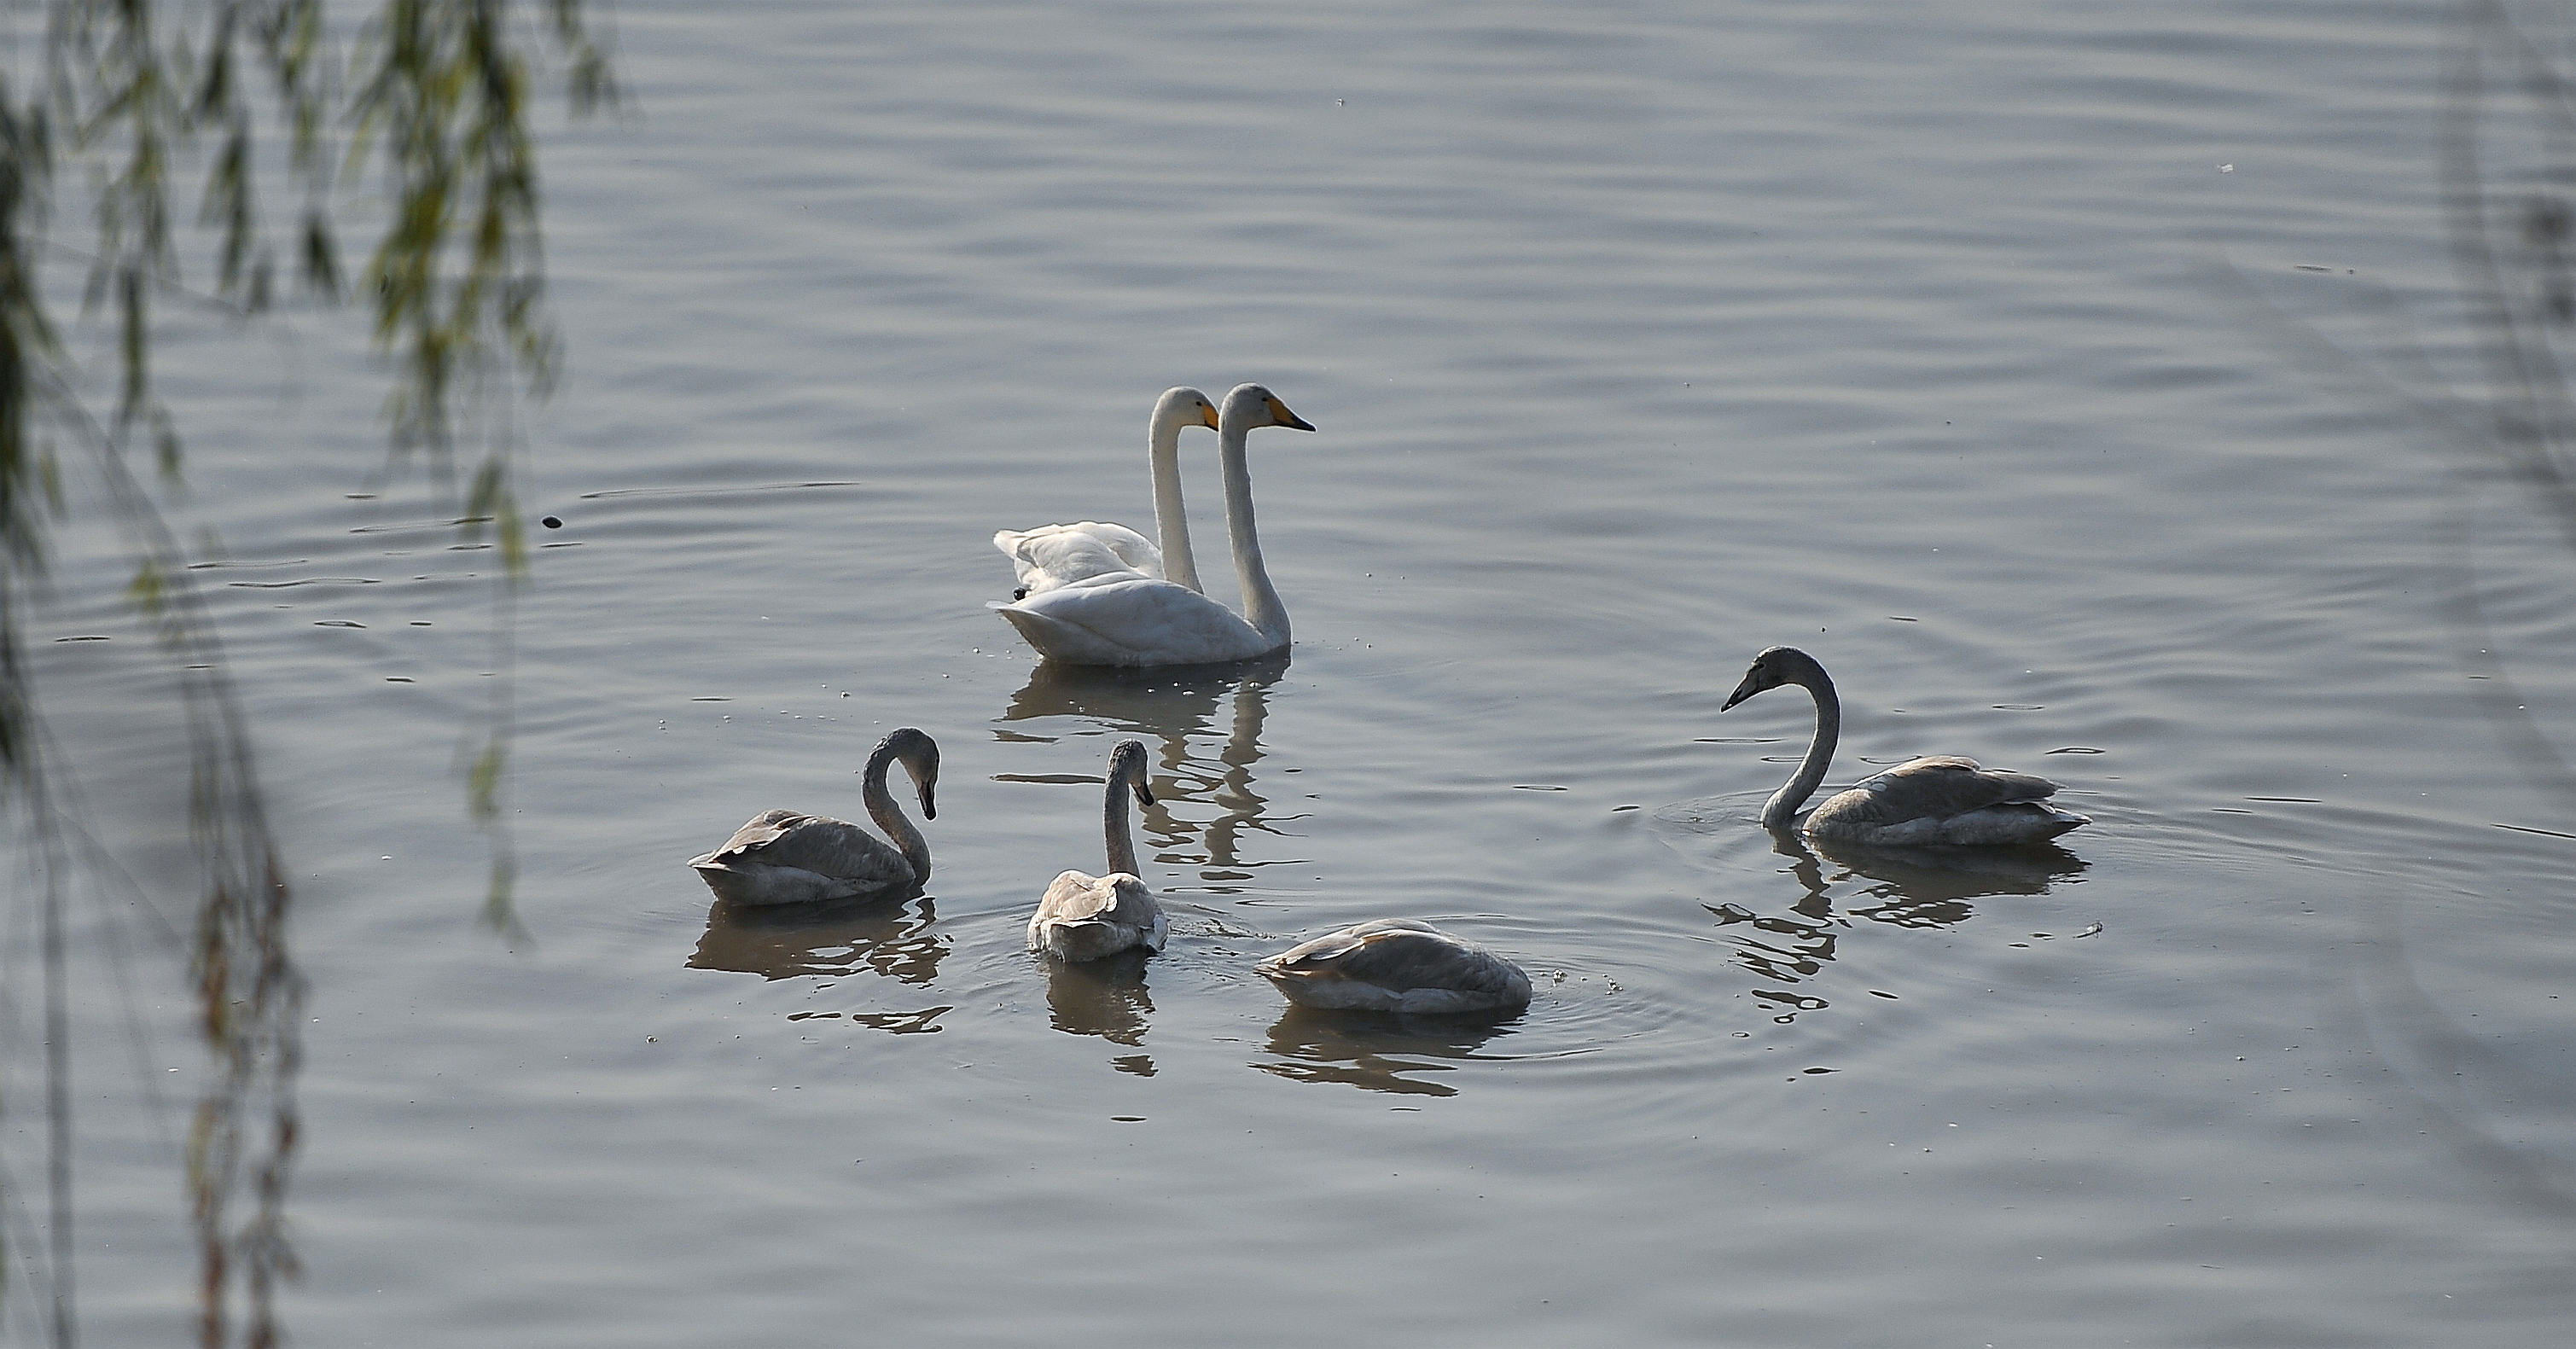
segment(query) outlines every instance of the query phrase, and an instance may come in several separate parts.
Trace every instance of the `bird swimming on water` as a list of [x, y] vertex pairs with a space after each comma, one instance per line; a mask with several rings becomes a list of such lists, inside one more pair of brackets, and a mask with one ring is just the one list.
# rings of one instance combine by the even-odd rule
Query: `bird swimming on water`
[[1870, 845], [2005, 845], [2037, 843], [2089, 823], [2091, 818], [2045, 804], [2059, 785], [2035, 775], [1982, 767], [1973, 760], [1952, 756], [1921, 757], [1887, 770], [1827, 799], [1799, 822], [1796, 813], [1825, 777], [1839, 734], [1842, 710], [1832, 681], [1814, 657], [1794, 647], [1774, 646], [1759, 653], [1720, 711], [1728, 710], [1765, 690], [1793, 684], [1807, 689], [1815, 703], [1815, 730], [1799, 769], [1766, 803], [1761, 818], [1766, 829], [1800, 828], [1814, 838]]

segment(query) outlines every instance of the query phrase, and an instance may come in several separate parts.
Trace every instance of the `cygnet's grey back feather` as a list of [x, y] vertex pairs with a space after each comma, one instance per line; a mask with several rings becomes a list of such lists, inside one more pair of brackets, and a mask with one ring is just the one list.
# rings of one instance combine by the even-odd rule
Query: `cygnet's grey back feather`
[[2007, 803], [2044, 800], [2058, 789], [2052, 781], [2025, 773], [1983, 768], [1973, 760], [1953, 755], [1918, 758], [1878, 774], [1820, 805], [1807, 827], [1816, 828], [1819, 818], [1843, 825], [1893, 824], [1925, 817], [1948, 817]]
[[1426, 923], [1409, 919], [1379, 919], [1358, 924], [1306, 942], [1263, 963], [1263, 972], [1279, 979], [1319, 978], [1355, 981], [1396, 992], [1418, 989], [1443, 989], [1527, 1000], [1527, 979], [1517, 968], [1477, 944], [1446, 934]]
[[775, 808], [751, 819], [717, 851], [691, 861], [692, 867], [725, 869], [738, 864], [793, 868], [848, 882], [853, 893], [905, 884], [914, 880], [913, 868], [900, 852], [847, 821]]

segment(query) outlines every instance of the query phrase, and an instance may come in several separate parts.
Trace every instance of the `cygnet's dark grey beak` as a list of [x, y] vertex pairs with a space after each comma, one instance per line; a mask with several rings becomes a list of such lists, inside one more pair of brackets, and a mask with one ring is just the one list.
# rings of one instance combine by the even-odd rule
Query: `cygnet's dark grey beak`
[[1765, 686], [1759, 683], [1757, 674], [1749, 673], [1721, 706], [1721, 712], [1728, 710], [1763, 690]]

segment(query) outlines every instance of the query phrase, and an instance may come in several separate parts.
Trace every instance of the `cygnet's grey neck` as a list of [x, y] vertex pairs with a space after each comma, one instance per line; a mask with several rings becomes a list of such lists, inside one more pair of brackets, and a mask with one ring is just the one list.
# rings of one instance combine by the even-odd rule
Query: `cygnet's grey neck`
[[869, 816], [912, 866], [916, 881], [926, 880], [930, 872], [930, 855], [926, 840], [904, 812], [887, 787], [888, 768], [898, 756], [898, 748], [889, 741], [881, 741], [866, 761], [863, 780], [863, 800]]
[[1110, 873], [1141, 874], [1129, 824], [1129, 800], [1132, 790], [1126, 775], [1112, 770], [1104, 805], [1104, 824], [1107, 864]]
[[1766, 802], [1761, 821], [1766, 828], [1779, 829], [1791, 827], [1800, 808], [1825, 778], [1838, 741], [1841, 715], [1838, 696], [1831, 680], [1822, 667], [1811, 659], [1800, 659], [1784, 673], [1783, 682], [1796, 684], [1809, 690], [1815, 705], [1815, 722], [1812, 740], [1796, 773]]

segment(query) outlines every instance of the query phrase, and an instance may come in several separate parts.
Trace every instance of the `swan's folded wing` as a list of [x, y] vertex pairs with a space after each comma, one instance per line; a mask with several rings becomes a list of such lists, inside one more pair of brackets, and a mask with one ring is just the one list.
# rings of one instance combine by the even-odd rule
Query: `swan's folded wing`
[[1483, 967], [1496, 962], [1479, 948], [1413, 920], [1375, 920], [1313, 939], [1261, 964], [1263, 972], [1278, 977], [1309, 980], [1351, 980], [1397, 991], [1415, 988], [1474, 986], [1483, 980]]
[[754, 857], [773, 844], [798, 822], [816, 818], [788, 809], [772, 809], [754, 817], [744, 825], [719, 848], [692, 861], [689, 865], [719, 865]]
[[1036, 916], [1038, 923], [1078, 922], [1096, 919], [1115, 910], [1117, 899], [1115, 888], [1099, 878], [1074, 870], [1067, 870], [1057, 876], [1041, 899]]
[[1116, 524], [1086, 521], [1072, 524], [1042, 526], [1026, 531], [998, 531], [993, 540], [996, 547], [1010, 557], [1023, 595], [1033, 595], [1089, 578], [1123, 572], [1156, 579], [1163, 575], [1160, 549], [1135, 531]]
[[1851, 791], [1868, 797], [1865, 805], [1856, 803], [1836, 810], [1836, 818], [1855, 823], [1895, 823], [1929, 817], [1948, 817], [2003, 804], [2043, 800], [2057, 791], [2057, 784], [2030, 774], [1982, 768], [1974, 760], [1953, 756], [1917, 758], [1862, 782]]
[[994, 605], [1040, 652], [1051, 659], [1092, 665], [1152, 665], [1209, 663], [1248, 659], [1276, 648], [1253, 627], [1222, 604], [1178, 584], [1130, 574], [1095, 574], [1011, 603]]
[[909, 883], [915, 877], [910, 862], [892, 847], [849, 822], [776, 809], [750, 822], [722, 849], [705, 860], [718, 866], [751, 865], [790, 868], [846, 881], [859, 890]]

